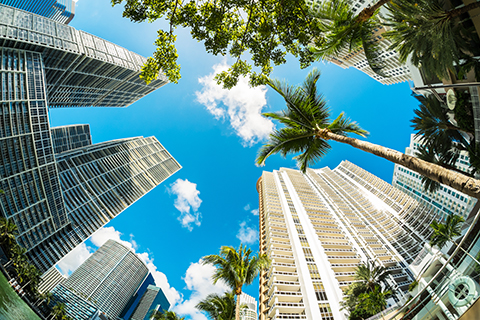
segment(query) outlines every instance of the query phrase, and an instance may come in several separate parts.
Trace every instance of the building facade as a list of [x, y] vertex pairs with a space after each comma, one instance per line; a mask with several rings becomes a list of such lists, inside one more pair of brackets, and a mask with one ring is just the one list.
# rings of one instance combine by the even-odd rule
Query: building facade
[[240, 296], [240, 304], [245, 306], [245, 308], [241, 309], [240, 320], [256, 320], [258, 319], [257, 312], [257, 302], [255, 298], [243, 292]]
[[153, 312], [158, 311], [162, 312], [169, 310], [170, 304], [168, 301], [161, 288], [157, 287], [153, 285], [149, 285], [147, 289], [143, 295], [139, 303], [135, 309], [129, 320], [149, 320], [151, 317]]
[[57, 154], [90, 145], [92, 144], [91, 136], [90, 131], [90, 126], [87, 124], [80, 124], [76, 125], [72, 125], [62, 126], [51, 128], [51, 134], [54, 151], [55, 154]]
[[145, 278], [145, 279], [142, 284], [131, 298], [129, 302], [122, 312], [120, 316], [120, 318], [125, 320], [129, 320], [131, 316], [135, 310], [144, 294], [147, 290], [150, 285], [151, 285], [155, 286], [155, 282], [153, 277], [151, 273]]
[[[63, 284], [63, 287], [89, 303], [112, 319], [116, 319], [127, 305], [131, 298], [143, 282], [149, 273], [148, 269], [144, 262], [137, 257], [133, 251], [121, 244], [113, 240], [108, 240], [79, 267], [71, 275]], [[66, 299], [66, 303], [67, 314], [69, 311], [70, 305]]]
[[41, 53], [44, 71], [46, 96], [48, 107], [88, 107], [92, 106], [111, 107], [124, 107], [128, 106], [144, 96], [154, 91], [167, 83], [167, 78], [161, 74], [157, 79], [147, 84], [140, 78], [141, 68], [146, 61], [144, 57], [98, 37], [43, 17], [7, 6], [0, 5], [0, 47], [7, 48], [16, 48]]
[[259, 313], [261, 320], [298, 319], [332, 320], [347, 319], [339, 303], [343, 300], [343, 290], [354, 281], [355, 269], [359, 263], [368, 261], [377, 265], [386, 267], [391, 273], [386, 283], [397, 293], [392, 297], [396, 301], [403, 301], [413, 277], [408, 267], [421, 249], [431, 232], [429, 226], [436, 217], [433, 211], [384, 181], [347, 161], [343, 161], [336, 169], [308, 170], [306, 174], [290, 169], [263, 173], [257, 184], [260, 200], [260, 253], [268, 255], [272, 262], [270, 268], [260, 275]]
[[67, 24], [73, 19], [75, 12], [75, 5], [76, 1], [72, 0], [0, 0], [0, 3], [6, 5], [10, 6], [26, 11], [51, 19], [59, 23]]
[[[422, 203], [433, 208], [436, 213], [441, 219], [445, 219], [448, 215], [453, 214], [460, 215], [466, 219], [478, 200], [445, 185], [441, 185], [440, 190], [433, 192], [425, 191], [422, 182], [422, 176], [411, 170], [395, 163], [393, 175], [392, 185], [401, 190], [413, 198]], [[455, 164], [456, 168], [464, 172], [470, 172], [470, 164], [467, 151], [460, 151], [460, 155]], [[412, 134], [410, 141], [410, 146], [406, 148], [405, 155], [415, 156], [418, 152], [418, 148], [423, 145], [421, 139]]]

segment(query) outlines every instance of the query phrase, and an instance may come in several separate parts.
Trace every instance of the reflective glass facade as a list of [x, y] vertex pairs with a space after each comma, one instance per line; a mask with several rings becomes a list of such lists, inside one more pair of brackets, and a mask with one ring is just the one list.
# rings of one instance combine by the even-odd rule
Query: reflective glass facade
[[166, 77], [162, 75], [156, 80], [147, 85], [139, 76], [143, 65], [146, 61], [144, 57], [98, 37], [34, 14], [0, 4], [0, 47], [13, 48], [19, 48], [42, 53], [45, 71], [47, 101], [49, 107], [85, 107], [92, 106], [115, 107], [125, 107], [167, 83]]
[[75, 0], [0, 0], [0, 3], [30, 12], [42, 16], [49, 18], [57, 22], [67, 24], [73, 19], [75, 11]]
[[138, 305], [129, 320], [149, 320], [155, 310], [160, 311], [169, 310], [170, 304], [166, 298], [161, 288], [151, 285], [150, 285], [145, 292], [142, 297]]
[[91, 136], [90, 131], [90, 126], [87, 124], [79, 124], [77, 125], [73, 125], [63, 126], [51, 128], [51, 133], [54, 151], [55, 154], [59, 154], [59, 153], [90, 145], [92, 144]]
[[105, 106], [116, 107], [127, 106], [166, 83], [164, 76], [147, 85], [138, 77], [145, 58], [102, 39], [37, 15], [0, 4], [0, 189], [4, 191], [0, 196], [0, 216], [11, 218], [19, 229], [18, 243], [25, 248], [30, 259], [43, 273], [98, 229], [181, 167], [154, 137], [123, 139], [92, 145], [88, 124], [50, 128], [47, 107], [84, 106]]
[[77, 295], [92, 303], [98, 309], [106, 314], [109, 318], [116, 319], [121, 313], [148, 274], [148, 269], [144, 262], [139, 259], [132, 251], [116, 241], [109, 240], [94, 253], [65, 281], [64, 286]]

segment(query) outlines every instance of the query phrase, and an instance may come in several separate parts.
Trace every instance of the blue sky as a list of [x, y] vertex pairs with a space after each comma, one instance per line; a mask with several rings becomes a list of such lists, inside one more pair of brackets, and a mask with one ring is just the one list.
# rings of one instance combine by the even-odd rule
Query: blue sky
[[[177, 160], [183, 168], [114, 219], [62, 261], [58, 266], [66, 273], [71, 272], [95, 250], [109, 238], [120, 240], [133, 248], [148, 264], [157, 281], [174, 305], [173, 310], [190, 319], [201, 320], [207, 318], [194, 310], [195, 304], [209, 293], [223, 291], [226, 287], [221, 284], [213, 286], [209, 279], [212, 269], [199, 263], [202, 256], [217, 253], [222, 245], [238, 246], [241, 240], [254, 250], [258, 251], [258, 196], [255, 185], [263, 170], [271, 171], [283, 167], [295, 168], [294, 161], [276, 156], [269, 157], [264, 168], [255, 167], [254, 160], [258, 149], [275, 125], [260, 116], [260, 112], [277, 111], [285, 106], [280, 96], [266, 88], [251, 89], [244, 82], [231, 91], [225, 91], [214, 85], [212, 79], [214, 71], [226, 67], [231, 60], [206, 54], [201, 43], [191, 40], [187, 30], [177, 30], [177, 45], [182, 76], [179, 84], [168, 84], [127, 108], [86, 108], [50, 109], [51, 126], [89, 122], [94, 143], [134, 136], [155, 136]], [[317, 88], [324, 93], [335, 117], [342, 111], [371, 133], [368, 140], [404, 152], [412, 132], [409, 121], [417, 104], [407, 83], [387, 86], [382, 85], [356, 69], [344, 70], [335, 65], [320, 62], [313, 65], [323, 72]], [[109, 0], [78, 0], [76, 8], [76, 15], [70, 25], [103, 38], [147, 57], [153, 52], [157, 29], [166, 26], [164, 22], [135, 24], [122, 17], [122, 6], [111, 7]], [[393, 165], [387, 161], [346, 146], [332, 143], [332, 150], [316, 167], [335, 167], [343, 160], [348, 160], [391, 183]], [[288, 64], [274, 68], [273, 77], [287, 80], [292, 84], [300, 84], [311, 69], [300, 70], [298, 61], [290, 57]], [[244, 288], [244, 291], [258, 299], [258, 284]]]

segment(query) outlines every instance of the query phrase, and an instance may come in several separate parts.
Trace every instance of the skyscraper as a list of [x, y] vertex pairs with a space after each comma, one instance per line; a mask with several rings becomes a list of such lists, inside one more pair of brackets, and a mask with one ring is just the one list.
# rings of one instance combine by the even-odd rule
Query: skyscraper
[[[44, 85], [47, 96], [47, 103], [49, 107], [87, 107], [92, 106], [115, 107], [123, 107], [128, 106], [144, 96], [159, 88], [167, 83], [166, 77], [162, 75], [147, 85], [139, 76], [143, 65], [147, 61], [144, 57], [98, 37], [34, 14], [0, 4], [0, 47], [6, 48], [19, 48], [33, 52], [41, 53], [41, 68], [46, 81]], [[3, 62], [13, 68], [15, 63], [21, 66], [22, 62], [13, 59]]]
[[[443, 219], [450, 214], [460, 215], [466, 219], [478, 200], [445, 185], [441, 185], [439, 190], [435, 192], [425, 191], [422, 182], [422, 176], [405, 167], [395, 164], [393, 176], [392, 185], [409, 195], [413, 198], [422, 203], [433, 208], [437, 215]], [[468, 155], [467, 151], [461, 151], [460, 155], [455, 164], [455, 168], [465, 172], [470, 172], [470, 167]], [[410, 146], [406, 148], [405, 154], [413, 156], [417, 154], [419, 148], [422, 144], [421, 139], [412, 134], [410, 141]]]
[[[68, 126], [50, 129], [47, 108], [65, 106], [127, 106], [167, 82], [163, 76], [148, 85], [138, 78], [144, 58], [106, 41], [43, 17], [0, 4], [0, 124], [0, 189], [4, 191], [0, 196], [0, 216], [12, 219], [19, 229], [17, 242], [26, 249], [29, 258], [43, 273], [94, 232], [180, 168], [178, 164], [156, 139], [139, 137], [119, 140], [92, 145], [88, 125]], [[94, 179], [96, 184], [80, 186], [81, 178], [94, 176], [100, 172], [105, 173], [105, 180], [99, 176]], [[78, 176], [79, 171], [86, 176]]]
[[147, 289], [129, 320], [148, 320], [151, 318], [153, 311], [159, 311], [161, 312], [169, 310], [170, 305], [161, 288], [151, 285]]
[[152, 189], [181, 168], [178, 163], [158, 141], [155, 137], [136, 137], [105, 142], [87, 146], [55, 155], [61, 183], [61, 188], [66, 212], [68, 219], [56, 232], [52, 232], [47, 240], [29, 249], [28, 255], [42, 270], [54, 264], [70, 251]]
[[144, 262], [137, 257], [130, 249], [113, 240], [109, 240], [94, 253], [61, 285], [63, 288], [56, 289], [52, 292], [56, 295], [55, 300], [66, 304], [67, 314], [76, 308], [72, 305], [68, 294], [65, 294], [66, 289], [77, 296], [74, 300], [78, 305], [78, 297], [88, 301], [101, 311], [105, 313], [109, 318], [116, 319], [128, 303], [130, 299], [142, 283], [149, 273], [148, 269]]
[[396, 292], [393, 298], [397, 301], [403, 300], [413, 278], [407, 266], [415, 257], [430, 234], [429, 225], [436, 217], [432, 210], [420, 205], [417, 201], [373, 175], [347, 161], [343, 161], [336, 169], [308, 170], [306, 174], [290, 169], [263, 173], [257, 184], [260, 200], [260, 252], [268, 255], [272, 261], [270, 269], [262, 273], [260, 280], [259, 313], [261, 320], [270, 319], [318, 319], [331, 320], [346, 319], [340, 304], [343, 298], [343, 290], [354, 281], [355, 269], [358, 264], [367, 261], [386, 268], [392, 272], [386, 282]]
[[75, 0], [0, 0], [0, 3], [6, 5], [10, 6], [36, 14], [53, 20], [60, 23], [67, 24], [73, 19], [75, 12]]

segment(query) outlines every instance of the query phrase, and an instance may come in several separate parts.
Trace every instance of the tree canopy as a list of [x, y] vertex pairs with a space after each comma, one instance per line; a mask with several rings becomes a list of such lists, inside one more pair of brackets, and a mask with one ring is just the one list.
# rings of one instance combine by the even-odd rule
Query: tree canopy
[[[180, 66], [177, 62], [178, 55], [175, 45], [176, 38], [175, 29], [180, 26], [189, 29], [193, 39], [203, 43], [207, 52], [216, 55], [229, 55], [236, 60], [228, 70], [217, 75], [217, 81], [227, 88], [235, 86], [240, 76], [249, 76], [251, 85], [264, 84], [274, 66], [286, 63], [286, 54], [289, 53], [298, 58], [301, 68], [307, 68], [315, 59], [314, 55], [309, 49], [309, 45], [321, 46], [319, 22], [312, 19], [308, 12], [308, 7], [304, 0], [297, 1], [287, 0], [278, 1], [274, 0], [207, 0], [203, 1], [157, 0], [112, 0], [112, 5], [124, 4], [123, 16], [135, 22], [152, 21], [163, 18], [169, 23], [169, 30], [160, 29], [155, 44], [157, 48], [143, 68], [141, 77], [147, 82], [154, 80], [161, 70], [171, 82], [177, 83], [180, 78]], [[244, 58], [246, 54], [251, 56], [252, 64]]]

